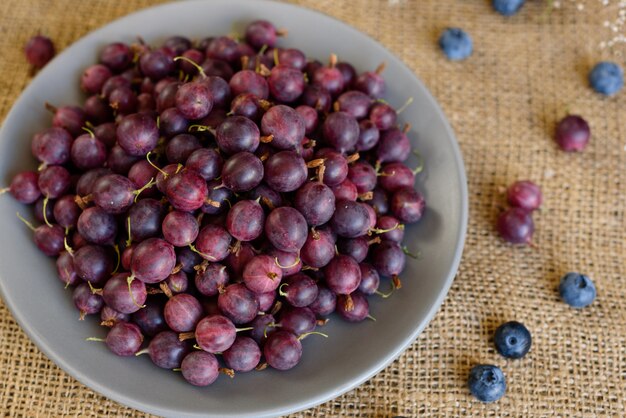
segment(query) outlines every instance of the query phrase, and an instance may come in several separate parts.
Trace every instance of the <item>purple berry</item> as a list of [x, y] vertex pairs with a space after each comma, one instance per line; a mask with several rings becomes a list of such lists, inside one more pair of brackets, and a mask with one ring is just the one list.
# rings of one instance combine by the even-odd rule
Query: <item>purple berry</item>
[[510, 205], [524, 209], [528, 211], [538, 210], [541, 205], [542, 201], [542, 195], [540, 187], [531, 181], [517, 181], [510, 186], [507, 191], [507, 199]]
[[285, 331], [277, 331], [269, 335], [264, 347], [263, 352], [266, 360], [270, 366], [278, 370], [289, 370], [297, 365], [302, 355], [302, 345], [298, 338], [292, 333]]
[[218, 361], [214, 355], [210, 353], [201, 351], [196, 351], [186, 355], [182, 361], [181, 368], [182, 374], [186, 381], [193, 385], [202, 387], [211, 385], [216, 380], [219, 375], [219, 365]]
[[24, 49], [26, 57], [29, 63], [36, 68], [42, 68], [55, 56], [55, 48], [51, 40], [47, 37], [41, 35], [37, 35], [29, 39]]
[[558, 123], [556, 131], [556, 141], [561, 149], [568, 152], [581, 151], [586, 147], [590, 139], [590, 128], [588, 124], [581, 116], [575, 115], [569, 115]]
[[503, 239], [508, 242], [516, 244], [530, 244], [534, 230], [534, 224], [530, 213], [524, 209], [515, 207], [507, 210], [500, 215], [497, 222], [497, 230]]
[[247, 372], [253, 370], [259, 363], [261, 356], [261, 351], [257, 343], [251, 337], [237, 336], [234, 342], [230, 348], [223, 352], [223, 358], [226, 366], [237, 372]]
[[414, 223], [421, 219], [424, 211], [425, 203], [423, 196], [411, 187], [402, 187], [394, 192], [390, 202], [390, 208], [395, 217], [404, 223]]

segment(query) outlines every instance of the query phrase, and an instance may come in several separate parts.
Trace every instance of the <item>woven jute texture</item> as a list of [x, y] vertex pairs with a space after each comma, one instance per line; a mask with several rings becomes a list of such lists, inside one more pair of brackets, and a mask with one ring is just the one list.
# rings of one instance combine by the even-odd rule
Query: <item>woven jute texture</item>
[[[373, 36], [408, 64], [433, 92], [449, 118], [461, 144], [468, 173], [470, 196], [470, 219], [464, 255], [458, 275], [441, 310], [415, 343], [394, 363], [360, 387], [317, 408], [294, 415], [298, 417], [339, 416], [353, 417], [428, 416], [569, 417], [626, 416], [626, 116], [626, 91], [613, 98], [602, 98], [587, 87], [586, 74], [596, 61], [609, 58], [624, 64], [625, 43], [602, 47], [625, 30], [620, 24], [618, 0], [560, 1], [550, 14], [544, 1], [529, 1], [518, 15], [507, 19], [495, 13], [487, 0], [367, 0], [363, 1], [303, 0], [297, 2], [336, 17]], [[31, 343], [0, 302], [0, 415], [16, 417], [144, 416], [91, 391], [58, 368]], [[31, 77], [21, 49], [28, 37], [40, 31], [51, 37], [60, 51], [90, 31], [128, 13], [157, 3], [146, 0], [105, 1], [57, 0], [0, 1], [0, 119], [4, 117]], [[535, 248], [514, 248], [501, 242], [494, 233], [494, 222], [504, 203], [502, 188], [518, 179], [531, 179], [542, 185], [546, 202], [536, 216]], [[481, 404], [470, 396], [465, 384], [470, 367], [480, 361], [502, 366], [509, 383], [507, 395], [495, 404]], [[522, 360], [506, 361], [495, 352], [491, 339], [495, 327], [507, 320], [519, 320], [529, 327], [534, 337], [532, 352]], [[594, 139], [583, 154], [560, 153], [552, 140], [555, 122], [568, 111], [582, 114], [590, 123]], [[560, 302], [556, 289], [560, 277], [569, 270], [586, 272], [595, 280], [599, 298], [585, 310], [575, 310]], [[436, 38], [446, 26], [461, 26], [474, 37], [474, 56], [462, 63], [447, 62], [437, 48]]]

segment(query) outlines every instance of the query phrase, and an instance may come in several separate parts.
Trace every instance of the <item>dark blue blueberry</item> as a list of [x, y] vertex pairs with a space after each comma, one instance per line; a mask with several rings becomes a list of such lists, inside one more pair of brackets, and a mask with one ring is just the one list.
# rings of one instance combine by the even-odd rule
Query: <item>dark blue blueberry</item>
[[592, 70], [589, 75], [589, 81], [592, 88], [598, 93], [609, 96], [618, 92], [624, 86], [624, 76], [622, 68], [617, 63], [606, 61], [604, 61], [597, 64]]
[[524, 4], [526, 0], [493, 0], [493, 6], [496, 11], [501, 14], [505, 16], [510, 16], [516, 14], [519, 10]]
[[569, 272], [560, 280], [559, 291], [560, 295], [563, 301], [573, 307], [578, 308], [584, 307], [592, 303], [596, 296], [596, 290], [595, 286], [589, 277], [578, 273]]
[[472, 39], [466, 32], [459, 28], [447, 28], [442, 34], [439, 40], [439, 44], [444, 53], [449, 59], [454, 61], [463, 60], [470, 56], [472, 54], [473, 46]]
[[472, 368], [469, 375], [468, 384], [470, 392], [479, 400], [483, 402], [494, 402], [501, 398], [506, 393], [506, 382], [505, 377], [502, 371], [499, 367], [492, 365], [477, 365]]
[[502, 324], [496, 331], [494, 337], [494, 341], [497, 351], [503, 356], [507, 358], [519, 359], [526, 355], [531, 348], [532, 338], [530, 333], [524, 325], [516, 321], [513, 321]]

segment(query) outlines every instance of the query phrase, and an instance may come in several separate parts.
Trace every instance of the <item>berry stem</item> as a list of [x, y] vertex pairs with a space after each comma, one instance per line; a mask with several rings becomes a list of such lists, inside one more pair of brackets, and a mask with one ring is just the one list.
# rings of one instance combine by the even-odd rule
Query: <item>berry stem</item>
[[35, 231], [36, 228], [31, 223], [21, 216], [19, 212], [16, 213], [16, 214], [19, 219], [30, 229], [33, 231]]
[[48, 206], [48, 202], [50, 201], [50, 197], [49, 199], [47, 195], [43, 200], [43, 219], [46, 224], [46, 225], [51, 226], [53, 225], [48, 221], [48, 217], [46, 215], [46, 209]]
[[375, 294], [380, 296], [384, 299], [385, 299], [391, 296], [393, 293], [395, 289], [396, 288], [392, 286], [392, 288], [388, 293], [384, 293], [377, 290], [376, 289]]
[[211, 134], [215, 134], [215, 129], [209, 126], [197, 124], [193, 124], [195, 125], [190, 125], [188, 129], [188, 132], [203, 132], [207, 131], [211, 133]]
[[355, 162], [360, 159], [360, 154], [357, 152], [353, 154], [349, 156], [348, 156], [346, 160], [348, 164]]
[[260, 138], [260, 142], [263, 143], [269, 143], [273, 141], [273, 135], [272, 134], [265, 136], [261, 136]]
[[138, 189], [133, 192], [135, 195], [134, 202], [136, 203], [139, 196], [143, 191], [154, 186], [157, 183], [154, 177], [152, 177], [149, 182], [139, 189]]
[[[81, 127], [81, 129], [87, 132], [92, 137], [90, 138], [95, 138], [95, 135], [93, 131], [88, 127]], [[87, 122], [87, 123], [92, 126], [89, 122]]]
[[245, 55], [240, 58], [241, 64], [242, 69], [246, 69], [248, 67], [250, 58], [246, 55]]
[[358, 196], [359, 199], [363, 201], [372, 200], [373, 198], [373, 192], [371, 191], [364, 193]]
[[5, 193], [10, 191], [10, 187], [6, 187], [1, 189], [0, 190], [0, 195], [4, 194]]
[[189, 248], [194, 252], [207, 259], [211, 261], [217, 261], [214, 257], [201, 252], [198, 250], [196, 248], [193, 244], [189, 244]]
[[178, 56], [173, 59], [174, 61], [183, 60], [189, 63], [196, 68], [203, 79], [207, 78], [207, 77], [203, 69], [199, 64], [192, 60], [186, 57], [182, 56]]
[[311, 331], [311, 332], [304, 333], [297, 337], [298, 340], [301, 340], [309, 336], [309, 335], [313, 335], [313, 334], [322, 336], [326, 338], [328, 338], [328, 335], [320, 332], [315, 331]]
[[205, 200], [205, 203], [216, 208], [220, 208], [221, 205], [220, 202], [215, 201], [207, 197]]
[[287, 293], [283, 291], [283, 287], [285, 286], [289, 286], [289, 284], [287, 283], [282, 283], [279, 287], [279, 295], [285, 297], [287, 296]]
[[348, 294], [347, 293], [344, 307], [347, 312], [349, 312], [353, 310], [354, 308], [354, 304], [350, 294]]
[[159, 287], [162, 291], [168, 298], [172, 298], [173, 296], [173, 294], [167, 283], [163, 282], [162, 281], [159, 285]]
[[416, 168], [412, 170], [411, 170], [415, 176], [416, 175], [424, 170], [424, 159], [422, 155], [418, 151], [414, 149], [412, 152], [418, 159], [418, 164]]
[[136, 353], [135, 352], [135, 356], [138, 356], [149, 353], [149, 349], [147, 348], [145, 348], [141, 350]]
[[267, 338], [267, 329], [270, 328], [280, 327], [283, 325], [272, 322], [272, 323], [267, 324], [264, 329], [264, 337]]
[[283, 269], [287, 269], [295, 267], [301, 261], [299, 257], [300, 256], [298, 256], [293, 264], [288, 266], [282, 266], [279, 261], [277, 256], [273, 259], [275, 259], [275, 263], [279, 268]]
[[282, 307], [282, 302], [280, 301], [276, 301], [276, 302], [272, 308], [272, 309], [270, 312], [271, 315], [274, 316], [279, 312]]
[[116, 265], [111, 275], [115, 275], [118, 271], [120, 265], [121, 259], [121, 257], [119, 247], [116, 243], [114, 246], [113, 244], [113, 248], [116, 254]]
[[102, 295], [103, 291], [103, 289], [99, 288], [94, 288], [90, 281], [87, 281], [89, 287], [92, 294], [101, 295]]
[[150, 160], [150, 156], [152, 153], [152, 151], [151, 151], [146, 154], [146, 158], [149, 164], [158, 171], [166, 178], [170, 175], [164, 171], [156, 165]]
[[272, 104], [270, 101], [263, 99], [259, 99], [258, 103], [262, 110], [267, 111], [271, 106], [272, 108]]
[[147, 305], [142, 305], [138, 304], [133, 293], [131, 288], [131, 284], [134, 279], [135, 279], [132, 275], [127, 278], [127, 280], [128, 290], [132, 300], [135, 305], [136, 306], [140, 308], [140, 309], [145, 307]]
[[421, 258], [421, 254], [419, 251], [416, 253], [412, 253], [405, 244], [403, 247], [402, 245], [402, 249], [404, 253], [404, 254], [410, 257], [415, 259], [419, 259]]
[[85, 210], [87, 207], [86, 197], [82, 197], [78, 195], [76, 195], [74, 199], [74, 202], [78, 205], [81, 210]]
[[234, 378], [235, 374], [234, 370], [229, 368], [218, 368], [219, 372], [228, 376], [231, 378]]
[[375, 73], [380, 75], [385, 69], [387, 64], [385, 63], [387, 62], [383, 62], [375, 69]]
[[368, 232], [368, 235], [371, 235], [371, 233], [380, 234], [390, 232], [399, 228], [402, 224], [398, 223], [396, 223], [396, 225], [390, 228], [386, 229], [375, 228], [371, 228]]
[[308, 162], [306, 164], [308, 168], [314, 168], [319, 167], [323, 165], [325, 161], [325, 159], [321, 158], [317, 158], [319, 159], [315, 159]]
[[272, 202], [269, 198], [265, 196], [261, 196], [261, 201], [271, 210], [273, 210], [275, 207]]
[[413, 103], [414, 100], [413, 97], [409, 97], [405, 103], [396, 111], [396, 114], [400, 114]]
[[57, 111], [57, 107], [53, 105], [46, 101], [44, 104], [46, 110], [47, 110], [52, 113], [56, 113]]
[[172, 275], [175, 274], [179, 273], [182, 269], [183, 265], [179, 263], [173, 268], [170, 274]]
[[245, 327], [243, 328], [236, 328], [236, 332], [242, 332], [252, 330], [255, 328], [251, 327]]
[[132, 243], [131, 232], [131, 220], [129, 215], [127, 218], [127, 230], [128, 238], [125, 243], [126, 247], [126, 248], [130, 247]]
[[376, 237], [368, 241], [368, 245], [379, 244], [382, 242], [380, 236], [376, 236]]
[[271, 72], [267, 66], [266, 66], [262, 63], [260, 63], [259, 67], [259, 71], [256, 72], [259, 74], [265, 77], [269, 76]]
[[323, 185], [323, 181], [326, 168], [325, 164], [322, 164], [322, 165], [318, 167], [317, 174], [318, 182]]
[[316, 268], [306, 265], [304, 265], [301, 270], [304, 271], [310, 270], [311, 271], [318, 271], [319, 269], [320, 268]]
[[402, 283], [398, 275], [394, 274], [393, 276], [392, 274], [392, 281], [395, 289], [401, 289], [402, 287]]
[[73, 257], [74, 255], [74, 251], [69, 245], [67, 241], [67, 236], [65, 236], [64, 239], [64, 247], [67, 252]]
[[231, 253], [235, 254], [233, 255], [238, 255], [239, 252], [241, 248], [241, 241], [239, 240], [237, 240], [234, 245], [230, 248]]
[[280, 64], [279, 59], [278, 50], [276, 47], [273, 51], [273, 55], [274, 65], [277, 66]]
[[334, 68], [336, 65], [338, 61], [337, 55], [333, 53], [331, 53], [329, 59], [329, 66], [330, 68]]
[[84, 340], [86, 341], [91, 341], [104, 342], [105, 340], [105, 339], [94, 337], [89, 337]]
[[183, 341], [195, 338], [195, 333], [193, 332], [187, 332], [183, 333], [180, 333], [179, 336], [179, 341]]

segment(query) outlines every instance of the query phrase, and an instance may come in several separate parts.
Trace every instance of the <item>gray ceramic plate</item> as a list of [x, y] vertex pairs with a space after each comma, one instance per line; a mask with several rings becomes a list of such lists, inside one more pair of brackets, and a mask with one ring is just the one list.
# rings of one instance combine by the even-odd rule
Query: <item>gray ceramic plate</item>
[[463, 162], [453, 134], [440, 108], [424, 86], [402, 62], [379, 44], [347, 25], [324, 15], [295, 6], [264, 1], [218, 0], [180, 2], [147, 9], [120, 19], [84, 37], [53, 60], [33, 81], [16, 103], [4, 122], [0, 138], [0, 184], [8, 184], [12, 175], [25, 167], [34, 168], [29, 146], [32, 134], [50, 125], [50, 116], [43, 106], [45, 100], [55, 104], [78, 103], [81, 99], [77, 81], [83, 69], [95, 61], [101, 47], [112, 41], [132, 42], [138, 34], [149, 42], [156, 42], [170, 35], [181, 34], [192, 38], [229, 33], [252, 20], [262, 18], [288, 29], [290, 35], [279, 42], [284, 46], [296, 46], [312, 57], [325, 60], [331, 51], [361, 70], [373, 69], [382, 61], [387, 62], [388, 101], [398, 107], [411, 96], [415, 101], [402, 115], [402, 121], [412, 122], [411, 139], [426, 161], [425, 171], [419, 175], [416, 187], [424, 193], [428, 207], [423, 220], [406, 231], [408, 247], [422, 251], [421, 260], [409, 259], [403, 278], [404, 287], [387, 300], [372, 297], [371, 312], [378, 322], [366, 321], [358, 325], [348, 324], [334, 317], [324, 329], [330, 338], [311, 337], [304, 340], [304, 354], [300, 365], [288, 372], [265, 371], [238, 375], [235, 379], [221, 378], [209, 388], [194, 388], [174, 373], [154, 367], [147, 356], [136, 358], [117, 358], [102, 344], [84, 341], [87, 336], [102, 336], [105, 332], [92, 320], [80, 322], [70, 296], [57, 279], [53, 261], [39, 253], [32, 241], [32, 234], [14, 215], [17, 210], [29, 215], [31, 211], [6, 196], [0, 198], [0, 287], [4, 300], [21, 326], [42, 351], [60, 367], [86, 385], [114, 400], [141, 410], [170, 417], [267, 417], [285, 414], [311, 407], [333, 398], [359, 385], [385, 367], [413, 342], [439, 308], [452, 282], [460, 260], [467, 220], [467, 191]]

